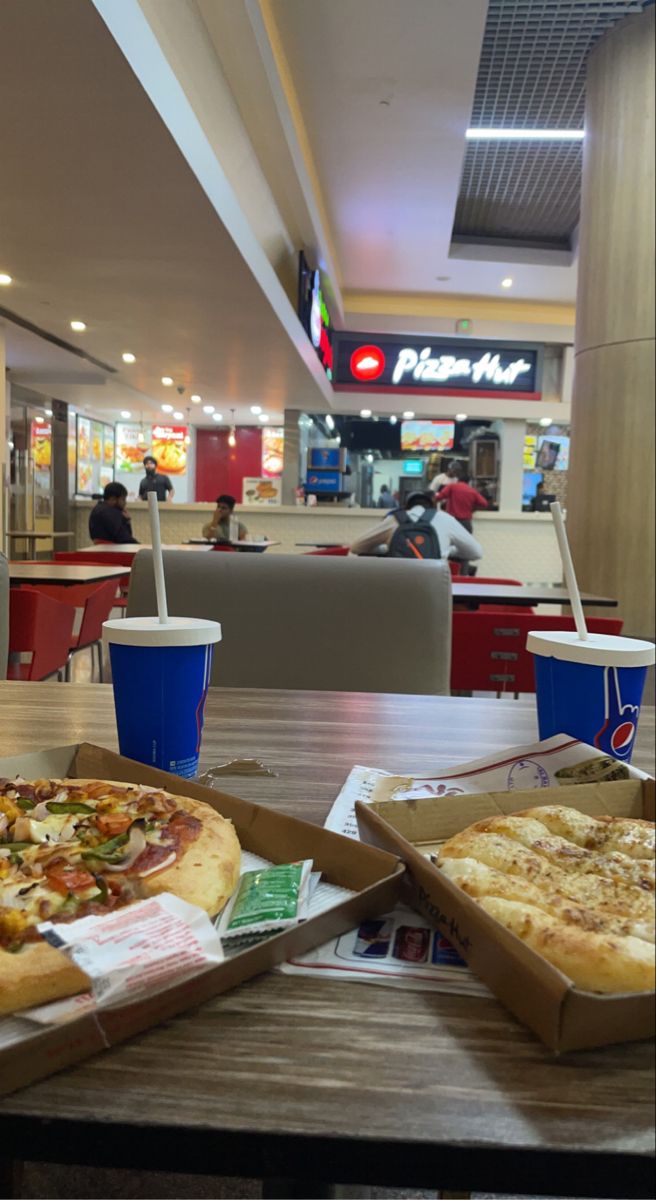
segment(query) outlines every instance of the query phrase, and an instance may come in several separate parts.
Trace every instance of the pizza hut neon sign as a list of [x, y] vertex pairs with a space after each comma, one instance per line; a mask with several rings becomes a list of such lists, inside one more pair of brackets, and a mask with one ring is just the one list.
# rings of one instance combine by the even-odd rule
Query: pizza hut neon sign
[[338, 389], [356, 384], [364, 388], [391, 391], [413, 390], [447, 394], [458, 391], [468, 394], [488, 395], [496, 393], [517, 398], [539, 398], [543, 353], [540, 346], [522, 342], [514, 343], [476, 341], [465, 339], [433, 338], [387, 335], [361, 336], [351, 333], [337, 333], [333, 340], [335, 355], [335, 384]]

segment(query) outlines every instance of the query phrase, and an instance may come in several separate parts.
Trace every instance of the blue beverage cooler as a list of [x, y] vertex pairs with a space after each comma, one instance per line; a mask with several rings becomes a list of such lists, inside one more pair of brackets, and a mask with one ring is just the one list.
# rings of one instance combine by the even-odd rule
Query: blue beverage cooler
[[306, 493], [337, 497], [348, 495], [352, 492], [352, 477], [348, 469], [348, 452], [340, 447], [311, 448], [307, 455], [307, 466], [304, 484]]

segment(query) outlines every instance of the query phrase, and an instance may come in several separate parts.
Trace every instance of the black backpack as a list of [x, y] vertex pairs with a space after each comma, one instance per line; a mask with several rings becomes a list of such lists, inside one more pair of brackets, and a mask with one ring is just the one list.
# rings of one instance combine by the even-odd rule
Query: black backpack
[[421, 515], [415, 521], [404, 509], [397, 509], [393, 513], [398, 525], [391, 538], [387, 556], [394, 558], [412, 558], [430, 560], [442, 558], [438, 536], [432, 521], [435, 511], [431, 508], [425, 508]]

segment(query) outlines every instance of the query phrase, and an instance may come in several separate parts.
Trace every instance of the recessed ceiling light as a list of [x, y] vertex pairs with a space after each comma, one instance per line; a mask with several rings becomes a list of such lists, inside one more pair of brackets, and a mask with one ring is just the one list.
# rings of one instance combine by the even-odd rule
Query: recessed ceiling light
[[412, 420], [415, 416], [415, 412], [411, 410], [403, 411], [403, 418], [407, 420]]
[[0, 286], [9, 286], [13, 281], [11, 275], [4, 273], [0, 273]]
[[466, 420], [467, 418], [467, 414], [463, 413], [460, 413], [456, 414], [455, 419], [458, 422], [462, 422]]
[[167, 376], [161, 377], [161, 381], [164, 386], [172, 386], [174, 381], [171, 377]]
[[367, 453], [365, 457], [366, 457], [366, 461], [369, 463], [373, 463], [374, 459], [374, 455], [371, 453]]
[[262, 423], [267, 423], [269, 420], [269, 415], [265, 413], [260, 413], [259, 416], [259, 421]]
[[513, 277], [505, 277], [501, 282], [501, 286], [506, 289], [512, 288], [513, 284]]
[[533, 140], [556, 141], [572, 141], [583, 140], [585, 133], [583, 129], [515, 129], [493, 128], [468, 128], [465, 136], [469, 140]]
[[262, 410], [261, 406], [257, 405], [252, 405], [250, 408], [250, 412], [254, 415], [259, 415], [262, 411]]
[[550, 426], [553, 422], [551, 417], [544, 417], [540, 419], [539, 424], [544, 427]]
[[71, 320], [70, 325], [71, 329], [76, 332], [84, 332], [87, 327], [84, 321], [78, 320]]
[[180, 411], [176, 411], [172, 414], [176, 420], [180, 420], [184, 419], [184, 414]]
[[51, 417], [53, 416], [53, 410], [48, 408], [45, 411], [46, 416]]
[[325, 419], [326, 421], [326, 425], [330, 431], [334, 430], [335, 426], [334, 419], [331, 414], [327, 414]]
[[363, 418], [370, 418], [372, 414], [372, 410], [368, 409], [364, 409], [360, 410], [360, 416]]
[[216, 412], [212, 414], [212, 419], [216, 422], [220, 422], [224, 419], [221, 413], [216, 413]]
[[39, 424], [44, 423], [44, 418], [41, 416], [35, 416], [34, 421], [35, 419], [35, 423]]
[[198, 394], [193, 394], [192, 393], [191, 398], [192, 403], [197, 404], [201, 403], [201, 396]]
[[122, 360], [127, 364], [132, 364], [136, 361], [136, 357], [133, 353], [129, 352], [124, 352], [122, 355]]
[[203, 406], [203, 412], [207, 414], [213, 414], [215, 411], [215, 406], [211, 405], [207, 405]]
[[389, 419], [389, 423], [392, 425], [396, 424], [398, 419], [397, 419], [396, 415], [392, 415]]
[[163, 412], [169, 414], [173, 412], [173, 406], [168, 404], [162, 404], [161, 408]]
[[120, 416], [121, 414], [122, 419], [127, 420], [129, 420], [131, 416], [131, 412], [128, 410], [122, 410]]

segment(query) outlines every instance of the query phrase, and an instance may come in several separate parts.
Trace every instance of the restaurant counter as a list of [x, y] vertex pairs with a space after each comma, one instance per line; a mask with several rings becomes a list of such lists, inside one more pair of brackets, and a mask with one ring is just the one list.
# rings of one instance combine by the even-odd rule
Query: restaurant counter
[[[512, 578], [529, 583], [561, 583], [562, 573], [551, 515], [538, 513], [484, 512], [474, 517], [474, 534], [484, 547], [484, 557], [479, 566], [479, 574]], [[304, 553], [312, 547], [299, 547], [297, 543], [331, 542], [349, 544], [384, 516], [384, 511], [377, 509], [346, 508], [340, 505], [326, 504], [310, 508], [303, 506], [266, 507], [238, 504], [237, 512], [253, 538], [265, 537], [280, 543], [266, 553]], [[210, 518], [215, 506], [210, 503], [168, 503], [159, 505], [163, 543], [176, 544], [201, 535], [202, 527]], [[88, 517], [93, 501], [77, 500], [71, 503], [70, 528], [75, 531], [76, 548], [89, 545]], [[133, 501], [128, 506], [135, 536], [139, 541], [150, 542], [147, 507], [143, 502]]]

